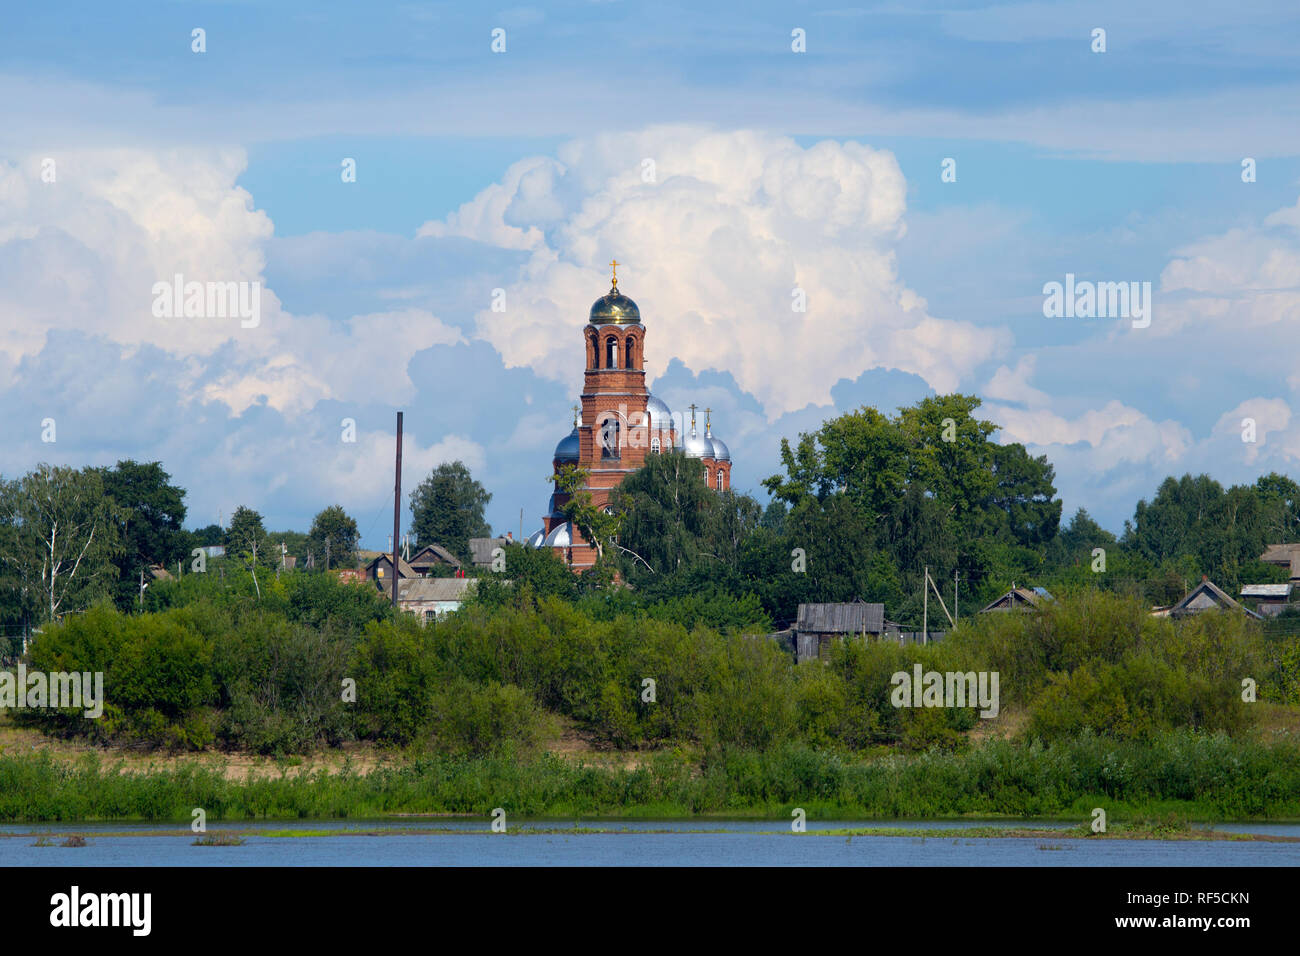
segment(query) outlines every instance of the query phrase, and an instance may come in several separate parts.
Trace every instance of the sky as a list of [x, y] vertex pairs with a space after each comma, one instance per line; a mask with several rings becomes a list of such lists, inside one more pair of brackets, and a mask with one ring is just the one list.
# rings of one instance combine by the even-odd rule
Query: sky
[[[404, 490], [442, 462], [463, 460], [492, 495], [486, 514], [495, 532], [532, 533], [546, 510], [553, 446], [569, 432], [583, 368], [582, 327], [617, 258], [621, 289], [641, 306], [649, 387], [675, 411], [705, 406], [733, 454], [733, 486], [767, 500], [761, 480], [780, 470], [779, 443], [865, 404], [890, 412], [932, 393], [974, 393], [998, 437], [1050, 458], [1067, 517], [1081, 507], [1116, 532], [1167, 475], [1208, 473], [1227, 485], [1300, 470], [1300, 7], [1293, 3], [1109, 2], [859, 4], [574, 2], [511, 7], [429, 3], [240, 2], [24, 5], [7, 12], [0, 58], [0, 472], [14, 478], [42, 462], [78, 466], [158, 459], [187, 493], [189, 527], [225, 521], [239, 504], [261, 512], [268, 528], [306, 530], [315, 512], [337, 502], [358, 520], [365, 547], [386, 548], [391, 525], [394, 413], [405, 416]], [[1149, 288], [1149, 313], [1047, 314], [1051, 282]], [[168, 314], [157, 286], [237, 283], [257, 314]]]

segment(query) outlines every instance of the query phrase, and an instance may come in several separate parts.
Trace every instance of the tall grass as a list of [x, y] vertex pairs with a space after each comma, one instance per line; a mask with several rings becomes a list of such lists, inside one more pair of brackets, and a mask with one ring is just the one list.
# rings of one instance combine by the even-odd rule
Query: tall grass
[[113, 820], [190, 821], [193, 808], [202, 807], [210, 820], [363, 818], [396, 813], [459, 813], [486, 816], [499, 805], [515, 816], [621, 816], [679, 817], [700, 814], [728, 814], [786, 818], [796, 805], [819, 817], [918, 818], [975, 815], [1086, 817], [1100, 805], [1115, 819], [1171, 812], [1205, 820], [1300, 817], [1300, 751], [1291, 744], [1254, 742], [1180, 731], [1150, 741], [1117, 743], [1090, 735], [1052, 746], [996, 741], [960, 754], [895, 755], [869, 761], [849, 759], [795, 745], [723, 752], [697, 767], [679, 757], [660, 753], [635, 769], [576, 764], [547, 754], [523, 760], [504, 755], [471, 759], [433, 755], [364, 775], [348, 771], [232, 781], [217, 771], [189, 764], [137, 773], [103, 765], [92, 755], [72, 765], [39, 756], [0, 756], [0, 822]]

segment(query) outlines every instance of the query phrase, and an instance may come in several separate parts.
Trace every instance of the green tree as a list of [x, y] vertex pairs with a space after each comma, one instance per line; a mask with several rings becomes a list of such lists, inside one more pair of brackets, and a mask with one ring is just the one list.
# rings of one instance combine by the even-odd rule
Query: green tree
[[354, 519], [346, 513], [341, 505], [333, 505], [321, 510], [314, 518], [308, 536], [308, 548], [318, 567], [350, 567], [355, 563], [359, 536], [358, 527]]
[[123, 552], [118, 529], [125, 520], [121, 508], [104, 493], [102, 474], [98, 469], [81, 470], [42, 464], [21, 479], [0, 484], [0, 576], [4, 587], [16, 589], [44, 621], [70, 611], [83, 610], [98, 600], [111, 595], [119, 574], [112, 560]]
[[241, 504], [232, 516], [230, 527], [226, 530], [224, 545], [227, 556], [247, 562], [255, 568], [258, 564], [269, 565], [274, 563], [275, 558], [267, 553], [267, 536], [261, 514]]
[[140, 463], [128, 459], [119, 462], [111, 469], [99, 469], [104, 491], [121, 508], [118, 535], [125, 549], [117, 563], [118, 577], [114, 590], [114, 599], [119, 609], [128, 610], [137, 604], [141, 575], [148, 581], [150, 565], [160, 564], [166, 567], [188, 554], [183, 526], [186, 513], [184, 489], [170, 483], [171, 477], [158, 462]]
[[1055, 498], [1054, 469], [1045, 456], [1030, 457], [1022, 444], [992, 445], [991, 452], [994, 486], [988, 501], [989, 507], [1004, 514], [1012, 536], [1022, 546], [1040, 546], [1052, 541], [1058, 530], [1063, 502]]
[[409, 500], [417, 547], [433, 544], [442, 545], [463, 560], [470, 560], [469, 538], [490, 536], [491, 532], [484, 516], [484, 510], [492, 496], [473, 476], [462, 461], [440, 464], [411, 492]]
[[595, 569], [599, 575], [606, 571], [605, 556], [608, 548], [618, 547], [616, 540], [624, 517], [615, 510], [597, 507], [585, 487], [588, 477], [588, 471], [572, 466], [564, 466], [553, 479], [557, 492], [570, 496], [560, 508], [566, 518], [595, 550], [597, 555]]
[[714, 501], [714, 493], [704, 484], [702, 463], [697, 459], [689, 458], [679, 451], [647, 456], [644, 465], [625, 478], [611, 496], [611, 505], [621, 516], [617, 542], [630, 553], [623, 563], [629, 574], [666, 574], [683, 565], [692, 565], [708, 546], [704, 541], [707, 514]]

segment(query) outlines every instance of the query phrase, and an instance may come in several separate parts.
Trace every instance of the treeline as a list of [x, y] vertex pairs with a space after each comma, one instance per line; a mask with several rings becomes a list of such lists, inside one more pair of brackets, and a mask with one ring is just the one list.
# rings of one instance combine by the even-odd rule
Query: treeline
[[[792, 744], [849, 754], [881, 748], [961, 750], [978, 723], [977, 707], [895, 707], [891, 676], [919, 664], [927, 671], [1000, 672], [1000, 708], [1024, 711], [1023, 739], [1054, 743], [1088, 733], [1119, 740], [1153, 740], [1176, 729], [1241, 734], [1256, 712], [1242, 697], [1243, 678], [1256, 682], [1261, 700], [1296, 704], [1300, 658], [1294, 638], [1269, 638], [1240, 615], [1207, 614], [1179, 623], [1151, 617], [1142, 602], [1093, 591], [1062, 600], [1043, 613], [987, 615], [959, 628], [943, 644], [917, 647], [855, 641], [836, 647], [827, 666], [801, 666], [758, 625], [735, 624], [723, 633], [703, 623], [712, 600], [676, 598], [652, 607], [611, 607], [597, 594], [571, 601], [523, 592], [486, 594], [444, 622], [422, 627], [411, 615], [395, 615], [373, 588], [320, 575], [283, 575], [258, 589], [246, 575], [196, 575], [157, 587], [151, 612], [126, 616], [106, 604], [51, 626], [29, 650], [29, 668], [47, 671], [103, 671], [106, 702], [102, 719], [50, 710], [14, 711], [15, 718], [53, 732], [109, 743], [196, 749], [211, 747], [294, 754], [355, 739], [449, 755], [525, 754], [543, 747], [567, 720], [610, 749], [682, 747], [703, 755]], [[734, 622], [761, 612], [753, 603], [733, 605]]]
[[[601, 544], [600, 566], [573, 583], [563, 564], [510, 548], [506, 578], [564, 598], [612, 591], [615, 579], [630, 585], [640, 608], [708, 593], [718, 602], [757, 602], [765, 620], [778, 627], [793, 621], [800, 603], [863, 600], [884, 603], [889, 620], [919, 629], [926, 567], [952, 612], [968, 617], [1015, 583], [1056, 589], [1087, 586], [1165, 606], [1179, 599], [1205, 574], [1232, 594], [1243, 584], [1286, 581], [1288, 570], [1258, 562], [1267, 544], [1295, 539], [1300, 528], [1300, 485], [1278, 473], [1229, 489], [1205, 475], [1166, 479], [1116, 537], [1080, 509], [1064, 524], [1052, 466], [1045, 457], [993, 441], [996, 425], [978, 417], [979, 399], [959, 394], [930, 397], [889, 416], [871, 407], [841, 415], [781, 446], [782, 472], [763, 480], [769, 500], [706, 488], [700, 463], [677, 452], [652, 456], [620, 485], [608, 514], [579, 489], [564, 508], [586, 537]], [[11, 633], [88, 607], [107, 595], [123, 612], [138, 608], [151, 565], [188, 572], [194, 548], [222, 545], [236, 569], [271, 570], [292, 555], [299, 570], [355, 566], [358, 542], [357, 524], [339, 505], [321, 509], [307, 532], [267, 532], [257, 511], [241, 505], [228, 523], [186, 531], [185, 493], [158, 464], [127, 461], [110, 468], [69, 469], [43, 465], [22, 478], [0, 482], [0, 629]], [[411, 492], [409, 503], [416, 547], [436, 542], [467, 562], [469, 537], [490, 534], [483, 512], [492, 497], [460, 461], [440, 465]], [[563, 474], [556, 486], [581, 488], [580, 474]], [[943, 612], [931, 595], [931, 625], [943, 626]], [[723, 624], [735, 617], [734, 609], [722, 609]]]
[[298, 564], [353, 566], [359, 537], [355, 521], [337, 504], [319, 511], [308, 533], [266, 531], [261, 515], [249, 507], [238, 507], [225, 528], [215, 524], [195, 530], [185, 530], [185, 493], [156, 462], [146, 463], [124, 460], [111, 467], [70, 468], [43, 464], [22, 478], [0, 481], [0, 638], [87, 608], [106, 598], [125, 611], [142, 607], [142, 594], [154, 583], [154, 566], [176, 576], [192, 569], [196, 550], [207, 549], [222, 546], [234, 567], [265, 572], [287, 563], [282, 558], [292, 555]]
[[[1174, 603], [1205, 574], [1234, 595], [1242, 584], [1285, 582], [1288, 570], [1258, 561], [1267, 544], [1295, 539], [1300, 528], [1300, 486], [1282, 475], [1268, 474], [1253, 485], [1224, 488], [1208, 476], [1168, 478], [1150, 501], [1142, 500], [1120, 536], [1107, 532], [1081, 508], [1063, 525], [1053, 466], [1017, 444], [1001, 445], [991, 440], [997, 426], [976, 416], [980, 401], [971, 395], [930, 397], [889, 417], [870, 407], [840, 416], [780, 447], [784, 471], [763, 481], [771, 500], [765, 505], [747, 495], [707, 489], [699, 462], [677, 454], [654, 455], [616, 491], [612, 519], [579, 501], [565, 506], [586, 536], [605, 534], [605, 567], [589, 575], [595, 588], [616, 573], [649, 600], [687, 595], [712, 586], [734, 596], [755, 595], [770, 618], [781, 625], [794, 620], [799, 603], [863, 600], [884, 603], [888, 619], [919, 630], [926, 567], [951, 610], [968, 617], [1014, 584], [1058, 589], [1085, 586], [1137, 598], [1152, 606]], [[930, 626], [947, 626], [934, 593], [930, 593]]]

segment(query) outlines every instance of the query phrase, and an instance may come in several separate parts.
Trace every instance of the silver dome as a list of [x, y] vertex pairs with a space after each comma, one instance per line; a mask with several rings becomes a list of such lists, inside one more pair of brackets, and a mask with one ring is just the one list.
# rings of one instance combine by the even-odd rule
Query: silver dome
[[544, 529], [539, 529], [527, 538], [527, 546], [535, 548], [538, 548], [542, 546], [545, 539], [545, 534]]
[[683, 448], [687, 457], [698, 458], [714, 458], [712, 441], [693, 429], [683, 442]]
[[572, 526], [570, 522], [566, 522], [558, 525], [547, 535], [544, 541], [544, 546], [549, 547], [568, 547], [572, 546]]
[[712, 444], [714, 452], [713, 457], [719, 461], [730, 461], [731, 458], [728, 446], [720, 439], [716, 437], [711, 437], [710, 440]]
[[554, 460], [577, 462], [580, 457], [579, 429], [575, 426], [571, 433], [558, 443], [553, 456]]
[[646, 426], [652, 431], [667, 431], [672, 429], [673, 425], [670, 408], [663, 401], [652, 395], [647, 395], [647, 417]]

